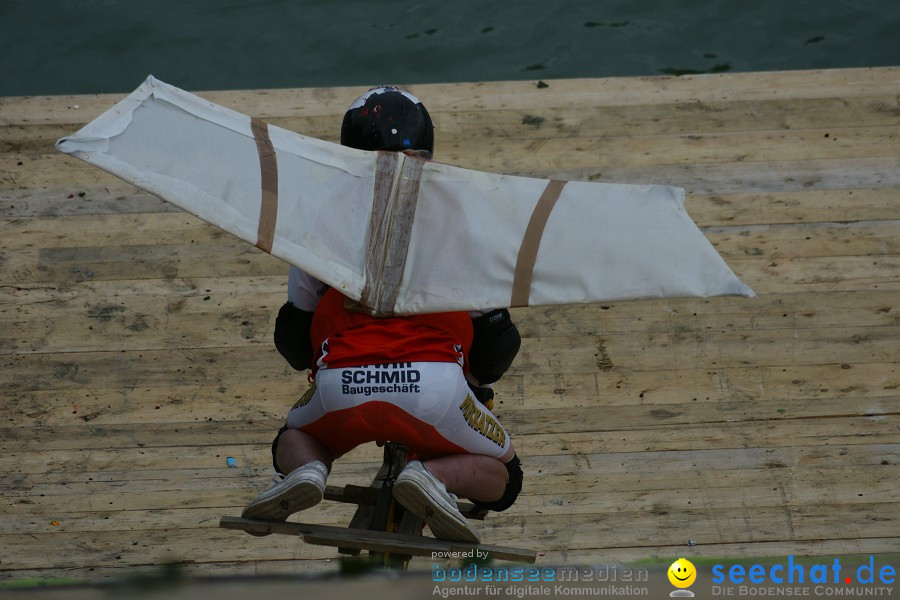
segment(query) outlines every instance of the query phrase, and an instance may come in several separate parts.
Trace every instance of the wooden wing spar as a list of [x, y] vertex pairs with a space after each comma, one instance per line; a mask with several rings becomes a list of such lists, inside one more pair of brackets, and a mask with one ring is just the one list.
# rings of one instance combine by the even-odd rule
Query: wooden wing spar
[[313, 275], [379, 315], [402, 314], [679, 296], [753, 295], [725, 263], [684, 210], [682, 188], [548, 180], [487, 173], [428, 161], [410, 154], [359, 151], [275, 127], [150, 78], [133, 93], [73, 135], [59, 140], [56, 147], [154, 194]]

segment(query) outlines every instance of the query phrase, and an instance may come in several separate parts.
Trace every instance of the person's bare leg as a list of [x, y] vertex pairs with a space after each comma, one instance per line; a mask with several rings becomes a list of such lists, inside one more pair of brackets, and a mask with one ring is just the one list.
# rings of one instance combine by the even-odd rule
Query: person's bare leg
[[295, 429], [288, 429], [279, 437], [276, 452], [276, 460], [279, 467], [287, 474], [300, 467], [314, 461], [321, 461], [330, 471], [333, 460], [332, 456], [329, 452], [320, 442], [310, 435]]
[[508, 476], [507, 470], [503, 462], [490, 456], [469, 454], [457, 454], [444, 457], [423, 461], [423, 464], [430, 473], [444, 484], [448, 491], [458, 496], [489, 503], [500, 499], [504, 493]]
[[[333, 458], [327, 450], [313, 437], [297, 430], [288, 429], [279, 436], [276, 451], [276, 461], [280, 469], [284, 471], [272, 487], [260, 494], [245, 507], [241, 517], [263, 520], [283, 521], [290, 515], [316, 505], [323, 499], [325, 483]], [[256, 533], [249, 532], [253, 535], [268, 535], [269, 532]], [[298, 469], [307, 465], [308, 469]]]

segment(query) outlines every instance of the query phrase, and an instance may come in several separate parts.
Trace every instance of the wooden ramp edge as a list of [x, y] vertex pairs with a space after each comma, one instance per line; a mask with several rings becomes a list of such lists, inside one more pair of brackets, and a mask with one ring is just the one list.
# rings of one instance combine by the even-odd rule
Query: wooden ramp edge
[[302, 537], [304, 542], [311, 544], [435, 558], [461, 558], [473, 555], [474, 550], [480, 551], [485, 558], [498, 560], [535, 563], [537, 551], [502, 546], [483, 544], [473, 545], [428, 537], [344, 527], [288, 522], [280, 522], [223, 516], [220, 521], [220, 527], [227, 529], [236, 529], [257, 535], [280, 534], [296, 535]]

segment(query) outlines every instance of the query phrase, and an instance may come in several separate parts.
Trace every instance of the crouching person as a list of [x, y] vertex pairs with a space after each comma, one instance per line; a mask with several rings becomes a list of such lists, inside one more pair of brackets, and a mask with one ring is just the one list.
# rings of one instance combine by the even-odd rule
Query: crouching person
[[[414, 316], [378, 318], [348, 308], [346, 297], [293, 266], [288, 280], [288, 302], [279, 310], [274, 341], [281, 355], [297, 370], [311, 369], [312, 388], [292, 409], [272, 446], [277, 478], [276, 484], [250, 503], [242, 513], [245, 518], [282, 520], [321, 501], [333, 461], [360, 444], [375, 441], [403, 443], [417, 458], [406, 465], [392, 489], [396, 500], [427, 523], [436, 537], [477, 544], [478, 535], [456, 507], [456, 495], [468, 498], [479, 507], [500, 511], [512, 506], [522, 487], [522, 470], [509, 436], [490, 409], [493, 393], [490, 387], [510, 366], [519, 349], [520, 336], [506, 309], [480, 313], [456, 312]], [[414, 151], [426, 157], [433, 153], [433, 125], [427, 110], [415, 96], [394, 86], [375, 87], [352, 103], [342, 122], [341, 145], [369, 151]]]
[[468, 352], [473, 342], [473, 319], [465, 312], [381, 318], [346, 309], [346, 298], [335, 289], [327, 289], [311, 319], [310, 337], [313, 345], [313, 386], [287, 414], [286, 423], [272, 444], [275, 471], [288, 474], [247, 506], [242, 516], [255, 519], [282, 520], [321, 501], [332, 462], [360, 444], [376, 441], [390, 441], [404, 444], [418, 458], [405, 465], [392, 490], [396, 500], [426, 523], [437, 538], [478, 544], [479, 535], [457, 508], [456, 496], [466, 497], [479, 507], [500, 511], [512, 506], [522, 487], [522, 470], [508, 434], [493, 413], [477, 399], [466, 378]]

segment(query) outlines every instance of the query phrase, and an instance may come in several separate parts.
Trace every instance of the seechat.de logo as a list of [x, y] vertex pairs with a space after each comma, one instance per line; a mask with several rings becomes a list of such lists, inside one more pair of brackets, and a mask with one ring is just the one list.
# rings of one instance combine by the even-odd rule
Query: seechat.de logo
[[796, 562], [793, 555], [787, 557], [787, 563], [778, 562], [767, 567], [759, 564], [746, 567], [736, 563], [729, 567], [719, 564], [712, 567], [712, 583], [718, 585], [726, 583], [756, 586], [772, 584], [779, 585], [811, 584], [826, 585], [889, 585], [895, 582], [897, 571], [890, 565], [875, 565], [875, 556], [870, 556], [867, 562], [855, 568], [844, 568], [839, 558], [835, 558], [833, 562], [806, 565]]

